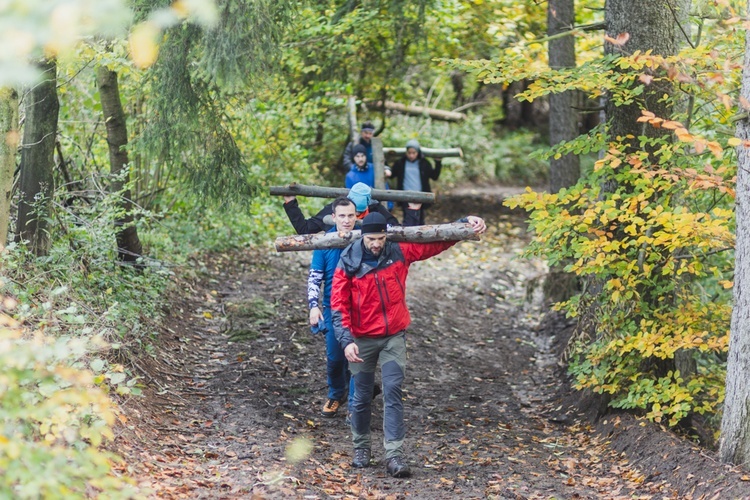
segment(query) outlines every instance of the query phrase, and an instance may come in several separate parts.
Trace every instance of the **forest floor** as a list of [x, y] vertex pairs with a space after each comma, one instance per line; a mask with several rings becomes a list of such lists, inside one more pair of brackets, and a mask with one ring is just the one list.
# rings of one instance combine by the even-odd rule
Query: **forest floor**
[[311, 335], [307, 323], [306, 278], [310, 252], [278, 254], [267, 248], [252, 248], [221, 255], [210, 255], [195, 263], [200, 279], [181, 283], [154, 353], [133, 362], [132, 370], [144, 377], [145, 397], [128, 399], [116, 447], [129, 464], [124, 468], [155, 498], [288, 498], [447, 499], [458, 498], [533, 499], [566, 498], [750, 498], [750, 475], [719, 463], [713, 451], [702, 449], [661, 427], [623, 414], [614, 414], [592, 423], [568, 403], [570, 392], [556, 353], [564, 322], [542, 322], [540, 291], [546, 270], [542, 263], [516, 258], [529, 239], [521, 216], [500, 206], [507, 191], [463, 189], [440, 197], [428, 216], [428, 222], [448, 222], [470, 213], [486, 219], [489, 233], [479, 242], [463, 242], [437, 257], [412, 265], [408, 286], [408, 303], [414, 320], [408, 335], [409, 354], [405, 384], [406, 454], [413, 477], [395, 480], [384, 473], [382, 440], [382, 397], [375, 398], [373, 424], [373, 467], [351, 469], [351, 435], [343, 412], [331, 420], [319, 416], [326, 394], [324, 338]]

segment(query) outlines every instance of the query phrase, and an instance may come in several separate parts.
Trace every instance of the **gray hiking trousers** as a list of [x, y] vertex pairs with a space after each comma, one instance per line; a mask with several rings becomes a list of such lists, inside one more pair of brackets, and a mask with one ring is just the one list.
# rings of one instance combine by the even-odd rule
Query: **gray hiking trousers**
[[402, 384], [405, 376], [406, 358], [406, 349], [405, 330], [394, 335], [381, 338], [355, 338], [354, 342], [359, 347], [359, 356], [364, 362], [349, 364], [355, 386], [354, 402], [351, 406], [352, 413], [351, 424], [354, 448], [364, 448], [371, 449], [371, 409], [376, 365], [380, 363], [383, 388], [384, 408], [383, 424], [386, 459], [396, 456], [401, 456], [405, 434], [404, 415], [402, 397]]

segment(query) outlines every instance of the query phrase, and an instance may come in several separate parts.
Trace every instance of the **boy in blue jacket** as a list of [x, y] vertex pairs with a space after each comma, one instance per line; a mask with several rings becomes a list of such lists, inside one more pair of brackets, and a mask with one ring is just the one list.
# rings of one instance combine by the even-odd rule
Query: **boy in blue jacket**
[[371, 187], [371, 188], [375, 187], [375, 183], [374, 168], [372, 164], [367, 162], [366, 148], [363, 145], [359, 144], [353, 147], [352, 165], [345, 178], [345, 187], [349, 189], [357, 183], [361, 182]]

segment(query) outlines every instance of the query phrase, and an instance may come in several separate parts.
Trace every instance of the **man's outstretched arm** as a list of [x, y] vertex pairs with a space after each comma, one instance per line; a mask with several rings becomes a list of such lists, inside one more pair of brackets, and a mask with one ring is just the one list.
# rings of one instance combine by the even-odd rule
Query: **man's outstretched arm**
[[305, 218], [300, 208], [295, 196], [284, 196], [284, 209], [297, 234], [311, 234], [326, 230], [326, 225], [323, 219], [326, 214], [330, 213], [330, 205], [326, 205], [318, 214], [308, 219]]

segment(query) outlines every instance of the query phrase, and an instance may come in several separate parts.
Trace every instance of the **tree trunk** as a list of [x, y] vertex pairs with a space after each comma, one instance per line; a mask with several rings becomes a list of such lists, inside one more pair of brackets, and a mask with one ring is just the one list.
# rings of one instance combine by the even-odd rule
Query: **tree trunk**
[[[387, 233], [387, 239], [391, 241], [425, 243], [431, 242], [446, 241], [479, 240], [479, 237], [468, 223], [457, 222], [448, 224], [416, 226], [390, 226]], [[275, 241], [275, 247], [278, 252], [291, 251], [300, 251], [322, 249], [343, 248], [353, 241], [361, 238], [361, 233], [358, 229], [349, 233], [342, 235], [336, 232], [278, 237]]]
[[371, 140], [373, 157], [374, 179], [374, 187], [381, 190], [385, 190], [385, 179], [384, 175], [385, 159], [384, 150], [381, 137], [373, 137]]
[[19, 191], [20, 195], [18, 215], [16, 241], [28, 241], [28, 247], [35, 255], [46, 255], [49, 250], [50, 240], [47, 228], [53, 185], [54, 151], [57, 127], [59, 104], [56, 89], [56, 62], [52, 60], [45, 60], [37, 64], [42, 75], [40, 82], [33, 86], [25, 98], [25, 118], [21, 158]]
[[[574, 36], [563, 36], [559, 38], [553, 37], [559, 33], [571, 30], [575, 21], [574, 0], [549, 0], [548, 5], [548, 35], [552, 38], [549, 42], [548, 54], [549, 58], [549, 64], [552, 69], [572, 68], [576, 66], [575, 41]], [[549, 96], [550, 113], [549, 111], [550, 144], [554, 146], [564, 141], [570, 141], [578, 136], [578, 116], [573, 106], [576, 97], [573, 90], [560, 93], [554, 93]], [[580, 165], [578, 156], [574, 154], [569, 154], [559, 158], [550, 160], [550, 193], [556, 193], [562, 188], [575, 185], [580, 177]]]
[[130, 263], [134, 262], [142, 255], [142, 246], [137, 233], [132, 213], [131, 193], [127, 187], [129, 183], [127, 144], [127, 131], [125, 117], [119, 94], [117, 74], [103, 65], [97, 69], [97, 81], [105, 121], [112, 179], [110, 190], [119, 197], [119, 206], [122, 214], [115, 221], [118, 258], [122, 261]]
[[[605, 13], [606, 33], [612, 40], [627, 34], [627, 41], [620, 45], [605, 41], [605, 53], [618, 55], [650, 50], [654, 55], [671, 56], [678, 52], [678, 20], [684, 18], [685, 13], [676, 12], [680, 8], [684, 8], [685, 1], [671, 3], [648, 0], [607, 0]], [[659, 145], [640, 145], [639, 136], [660, 137], [671, 135], [671, 130], [654, 127], [646, 123], [638, 123], [642, 108], [651, 111], [659, 117], [670, 119], [674, 111], [665, 95], [673, 95], [674, 89], [668, 78], [658, 78], [645, 87], [637, 102], [627, 105], [616, 106], [611, 99], [605, 99], [605, 117], [608, 122], [607, 134], [613, 140], [620, 140], [624, 146], [624, 154], [646, 151], [653, 157]], [[660, 359], [649, 359], [644, 362], [654, 377], [665, 376], [668, 372], [682, 369], [682, 377], [689, 378], [693, 370], [692, 353], [683, 351], [675, 354], [674, 358]], [[665, 298], [659, 294], [660, 285], [657, 280], [653, 285], [639, 289], [641, 300], [655, 308]], [[619, 187], [613, 176], [601, 186], [604, 193], [612, 193]], [[587, 287], [592, 290], [601, 290], [603, 283], [593, 280]], [[635, 82], [634, 87], [641, 83]]]
[[428, 116], [433, 119], [438, 120], [455, 122], [465, 120], [466, 114], [458, 112], [425, 107], [421, 106], [407, 105], [390, 101], [379, 101], [375, 102], [367, 102], [372, 109], [393, 111], [412, 116]]
[[[346, 188], [337, 188], [313, 186], [294, 183], [286, 186], [271, 186], [269, 189], [269, 195], [286, 196], [304, 196], [326, 198], [335, 198], [348, 195], [349, 190]], [[379, 201], [409, 202], [418, 203], [435, 203], [435, 194], [418, 191], [386, 190], [372, 189], [371, 194], [372, 198]]]
[[[548, 34], [551, 38], [548, 47], [549, 66], [554, 69], [572, 68], [576, 66], [575, 37], [568, 35], [556, 39], [555, 35], [571, 30], [575, 22], [574, 0], [548, 0]], [[551, 147], [578, 137], [578, 114], [573, 105], [577, 97], [575, 91], [570, 90], [560, 93], [554, 93], [549, 96], [549, 132]], [[574, 154], [568, 154], [559, 158], [550, 158], [549, 171], [550, 193], [557, 193], [560, 189], [576, 185], [580, 176], [580, 158]], [[545, 299], [549, 304], [568, 300], [579, 290], [578, 279], [573, 273], [565, 273], [561, 267], [551, 269], [543, 287]]]
[[504, 127], [511, 130], [516, 130], [524, 128], [531, 128], [544, 127], [548, 121], [547, 115], [548, 111], [548, 103], [547, 99], [537, 99], [532, 102], [526, 101], [519, 101], [515, 96], [528, 88], [529, 82], [525, 80], [513, 82], [502, 90], [503, 108], [505, 116], [499, 123]]
[[0, 248], [4, 247], [7, 243], [10, 215], [13, 180], [16, 162], [15, 160], [17, 147], [19, 142], [19, 112], [18, 95], [15, 89], [5, 87], [0, 89]]
[[[721, 425], [720, 456], [722, 462], [740, 464], [746, 466], [750, 464], [750, 386], [747, 382], [750, 375], [750, 294], [745, 294], [745, 288], [750, 286], [750, 148], [741, 144], [737, 147], [738, 159], [736, 201], [736, 225], [734, 303], [731, 321], [731, 328], [726, 380], [726, 394]], [[741, 90], [741, 99], [750, 99], [750, 33], [746, 33], [745, 56]], [[750, 139], [750, 121], [747, 117], [737, 123], [737, 137], [746, 142]], [[748, 11], [750, 11], [750, 0], [748, 0]]]
[[[605, 17], [608, 36], [616, 40], [619, 34], [627, 33], [630, 37], [622, 47], [605, 42], [605, 53], [610, 54], [630, 54], [638, 50], [651, 50], [653, 54], [667, 56], [677, 53], [678, 28], [673, 11], [667, 3], [650, 0], [608, 0], [606, 4]], [[645, 123], [638, 123], [637, 120], [641, 115], [639, 104], [635, 103], [625, 106], [616, 106], [608, 99], [605, 106], [606, 117], [610, 122], [609, 137], [624, 137], [631, 135], [630, 145], [633, 150], [639, 149], [638, 136], [658, 137], [670, 133], [663, 129], [657, 128]], [[673, 92], [672, 84], [666, 79], [656, 80], [645, 88], [642, 98], [645, 103], [645, 108], [660, 117], [667, 118], [671, 116], [672, 110], [662, 97]]]
[[353, 96], [349, 96], [347, 100], [347, 112], [348, 120], [350, 131], [350, 141], [358, 145], [360, 139], [359, 130], [357, 123], [356, 110], [356, 100]]

